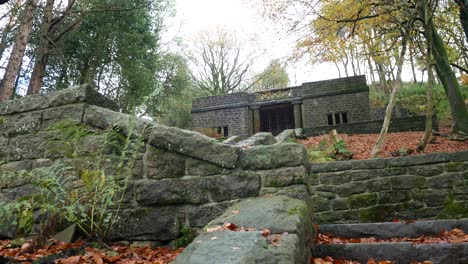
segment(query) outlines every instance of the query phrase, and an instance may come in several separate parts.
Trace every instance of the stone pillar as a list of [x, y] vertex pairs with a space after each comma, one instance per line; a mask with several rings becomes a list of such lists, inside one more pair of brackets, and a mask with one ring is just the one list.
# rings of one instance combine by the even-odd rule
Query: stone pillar
[[248, 124], [248, 135], [250, 136], [254, 134], [254, 110], [249, 109]]
[[294, 107], [294, 126], [297, 130], [297, 128], [302, 128], [302, 118], [301, 103], [299, 102], [295, 102], [293, 103]]
[[260, 112], [260, 108], [254, 108], [253, 111], [253, 134], [260, 132], [261, 126], [260, 121], [261, 123]]

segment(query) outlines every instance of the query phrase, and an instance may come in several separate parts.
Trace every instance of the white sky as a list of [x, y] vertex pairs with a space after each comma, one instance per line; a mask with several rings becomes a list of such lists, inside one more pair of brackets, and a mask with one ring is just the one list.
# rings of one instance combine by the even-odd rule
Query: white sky
[[[242, 35], [247, 39], [255, 39], [257, 46], [252, 48], [256, 52], [265, 52], [264, 58], [259, 60], [254, 67], [255, 72], [259, 72], [266, 67], [271, 59], [282, 58], [291, 54], [294, 46], [294, 39], [290, 36], [277, 32], [271, 22], [266, 21], [248, 1], [244, 0], [176, 0], [176, 16], [174, 25], [181, 25], [174, 27], [181, 30], [178, 34], [186, 43], [196, 34], [201, 31], [214, 29], [221, 26], [236, 30], [238, 36]], [[338, 73], [334, 66], [328, 65], [312, 66], [306, 62], [295, 65], [288, 65], [288, 71], [290, 79], [290, 85], [300, 84], [304, 82], [314, 81], [335, 78], [339, 78]]]

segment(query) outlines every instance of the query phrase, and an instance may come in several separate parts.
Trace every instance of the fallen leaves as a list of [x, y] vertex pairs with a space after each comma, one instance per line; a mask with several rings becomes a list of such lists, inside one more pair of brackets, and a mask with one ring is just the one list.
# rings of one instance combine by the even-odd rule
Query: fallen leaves
[[[399, 153], [402, 148], [409, 149], [416, 149], [422, 136], [423, 132], [399, 132], [395, 133], [388, 133], [385, 140], [381, 153], [378, 157], [391, 157], [391, 153], [395, 152]], [[370, 158], [370, 152], [380, 134], [356, 134], [352, 135], [344, 134], [340, 134], [340, 137], [344, 140], [348, 150], [354, 152], [353, 159], [361, 160]], [[428, 144], [425, 149], [424, 153], [445, 152], [456, 152], [466, 150], [468, 150], [468, 141], [463, 142], [457, 141], [451, 141], [446, 137], [434, 136], [436, 144]], [[305, 148], [313, 147], [317, 148], [322, 140], [327, 140], [328, 135], [321, 136], [311, 137], [300, 141], [307, 147]], [[447, 128], [441, 128], [441, 132], [447, 130]], [[412, 153], [409, 155], [417, 154], [419, 153]]]
[[[311, 258], [310, 263], [313, 264], [360, 264], [360, 262], [351, 260], [347, 260], [343, 258], [337, 259], [333, 259], [332, 257], [328, 256], [327, 257], [321, 258]], [[376, 261], [372, 258], [367, 261], [367, 264], [397, 264], [393, 261], [389, 261], [387, 260], [381, 261]], [[434, 264], [430, 261], [425, 261], [423, 262], [411, 262], [411, 264]]]
[[[239, 227], [235, 224], [226, 222], [222, 225], [217, 226], [209, 228], [206, 229], [207, 232], [224, 231], [236, 231], [234, 232], [243, 231], [250, 232], [257, 231], [257, 229], [253, 228], [249, 228]], [[274, 246], [279, 246], [281, 241], [282, 235], [287, 235], [287, 233], [279, 234], [271, 234], [271, 231], [266, 228], [259, 232], [264, 237], [265, 237], [268, 243], [273, 245]], [[217, 237], [212, 237], [211, 240], [213, 240], [213, 238], [217, 239]]]
[[85, 247], [85, 242], [80, 240], [75, 243], [65, 243], [60, 241], [52, 240], [52, 245], [32, 251], [32, 244], [29, 240], [20, 247], [12, 247], [11, 240], [0, 240], [0, 256], [5, 256], [20, 261], [28, 263], [49, 255], [54, 255], [69, 249], [81, 247], [85, 249], [83, 255], [75, 255], [56, 260], [55, 264], [76, 264], [89, 263], [102, 264], [106, 263], [127, 264], [153, 263], [158, 264], [166, 264], [174, 260], [183, 250], [183, 248], [173, 250], [166, 248], [151, 248], [150, 246], [138, 247], [133, 247], [126, 245], [115, 244], [110, 246], [110, 249], [100, 249], [89, 247]]
[[403, 238], [377, 239], [373, 237], [357, 238], [334, 237], [334, 236], [327, 234], [322, 234], [320, 232], [314, 240], [314, 243], [319, 244], [336, 244], [359, 243], [374, 243], [397, 242], [410, 242], [414, 244], [433, 244], [456, 243], [461, 243], [468, 242], [468, 234], [465, 234], [463, 230], [459, 229], [454, 229], [450, 231], [442, 231], [437, 237], [431, 236], [422, 236], [415, 238], [401, 237]]
[[256, 229], [254, 228], [249, 228], [239, 227], [233, 223], [229, 223], [227, 222], [222, 225], [217, 226], [208, 228], [206, 230], [208, 233], [218, 231], [227, 231], [225, 230], [234, 231], [256, 231]]

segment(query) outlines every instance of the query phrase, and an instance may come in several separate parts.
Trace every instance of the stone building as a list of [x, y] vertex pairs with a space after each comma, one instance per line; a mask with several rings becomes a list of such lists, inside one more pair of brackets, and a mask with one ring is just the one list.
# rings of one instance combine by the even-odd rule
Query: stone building
[[[204, 128], [215, 128], [219, 134], [225, 137], [236, 135], [247, 137], [258, 132], [270, 132], [275, 135], [286, 129], [302, 128], [305, 135], [309, 135], [326, 133], [332, 129], [336, 129], [340, 132], [353, 133], [360, 133], [379, 132], [383, 117], [381, 109], [371, 109], [369, 103], [369, 89], [364, 75], [351, 77], [304, 83], [299, 86], [249, 93], [244, 92], [193, 99], [192, 112], [193, 128], [196, 130]], [[395, 115], [398, 118], [393, 120], [390, 129], [391, 131], [424, 130], [425, 120], [422, 116], [415, 117], [405, 114], [401, 108], [396, 108]]]

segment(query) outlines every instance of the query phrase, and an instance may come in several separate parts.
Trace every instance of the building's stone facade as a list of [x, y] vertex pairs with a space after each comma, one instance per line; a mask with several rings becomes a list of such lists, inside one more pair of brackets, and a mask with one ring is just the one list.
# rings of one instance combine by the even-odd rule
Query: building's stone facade
[[334, 115], [336, 113], [347, 113], [348, 123], [356, 123], [370, 120], [369, 97], [369, 91], [364, 92], [358, 92], [354, 93], [325, 96], [307, 98], [303, 99], [303, 114], [304, 118], [303, 120], [304, 128], [312, 128], [328, 126], [328, 122], [327, 115], [331, 113]]
[[[369, 88], [366, 83], [365, 75], [315, 82], [305, 83], [300, 86], [252, 93], [238, 93], [220, 96], [213, 96], [196, 99], [193, 102], [192, 113], [194, 129], [212, 128], [216, 129], [225, 136], [239, 135], [244, 138], [259, 132], [271, 132], [276, 135], [285, 129], [302, 128], [306, 135], [326, 133], [331, 129], [336, 129], [340, 132], [363, 133], [378, 132], [385, 114], [385, 109], [370, 109], [369, 100]], [[406, 110], [396, 106], [394, 118], [390, 131], [424, 130], [425, 122], [424, 117], [413, 117]]]

